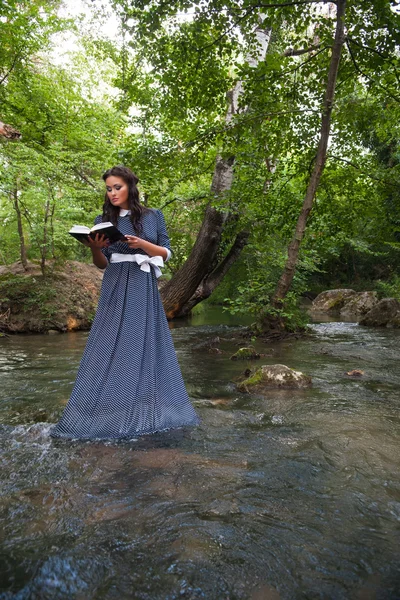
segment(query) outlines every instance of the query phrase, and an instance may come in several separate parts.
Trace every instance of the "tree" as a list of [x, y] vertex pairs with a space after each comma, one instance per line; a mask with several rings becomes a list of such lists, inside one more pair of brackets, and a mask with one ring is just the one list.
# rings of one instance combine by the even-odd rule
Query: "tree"
[[[13, 234], [5, 235], [1, 241], [9, 256], [16, 258], [18, 251], [25, 268], [28, 258], [39, 258], [43, 274], [48, 258], [84, 257], [81, 249], [75, 250], [67, 231], [74, 222], [90, 222], [99, 211], [102, 200], [101, 196], [100, 175], [117, 157], [117, 142], [124, 134], [125, 120], [112, 106], [89, 97], [84, 85], [78, 82], [64, 69], [50, 65], [43, 59], [37, 59], [24, 74], [22, 82], [16, 71], [12, 73], [3, 92], [3, 110], [8, 119], [13, 121], [24, 134], [17, 144], [0, 143], [0, 168], [2, 172], [0, 191], [0, 218], [10, 227], [14, 222], [10, 214], [14, 210], [18, 235], [18, 248]], [[80, 68], [88, 77], [85, 61], [82, 56], [73, 69], [74, 75], [79, 77]], [[95, 83], [89, 80], [86, 84], [91, 92]]]
[[[162, 289], [162, 297], [167, 316], [171, 318], [188, 314], [196, 304], [209, 297], [225, 276], [229, 269], [239, 256], [242, 249], [247, 243], [249, 233], [245, 230], [239, 231], [228, 251], [222, 258], [218, 258], [218, 252], [221, 248], [222, 236], [226, 223], [236, 219], [235, 213], [231, 210], [222, 211], [209, 202], [205, 212], [202, 224], [189, 258], [169, 282]], [[211, 194], [214, 200], [221, 202], [231, 189], [234, 176], [234, 169], [235, 157], [217, 154], [211, 187]], [[260, 22], [253, 32], [259, 46], [256, 59], [251, 56], [247, 56], [247, 61], [252, 67], [256, 67], [259, 62], [264, 60], [270, 36], [270, 30], [263, 28], [263, 19], [260, 15]], [[235, 117], [240, 111], [240, 97], [243, 91], [242, 83], [239, 79], [227, 95], [228, 105], [225, 122], [228, 128]], [[247, 110], [242, 108], [242, 113]]]
[[279, 309], [291, 286], [298, 259], [300, 246], [305, 232], [308, 217], [311, 211], [315, 196], [326, 162], [328, 142], [331, 129], [331, 118], [340, 59], [345, 39], [345, 18], [346, 0], [337, 0], [336, 28], [334, 42], [332, 47], [331, 56], [321, 122], [320, 137], [313, 168], [308, 185], [303, 205], [297, 223], [294, 235], [288, 249], [288, 258], [283, 272], [272, 297], [272, 303], [274, 307]]

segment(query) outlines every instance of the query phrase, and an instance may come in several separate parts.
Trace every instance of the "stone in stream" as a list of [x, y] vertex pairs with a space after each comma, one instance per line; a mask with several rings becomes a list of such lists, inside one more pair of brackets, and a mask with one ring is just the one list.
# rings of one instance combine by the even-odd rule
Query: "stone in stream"
[[261, 358], [259, 352], [258, 354], [255, 348], [251, 346], [247, 346], [249, 347], [243, 347], [238, 350], [235, 354], [230, 357], [231, 360], [252, 360]]
[[220, 340], [219, 336], [215, 336], [199, 343], [194, 346], [195, 351], [196, 350], [203, 350], [207, 351], [211, 353], [222, 353], [217, 347], [218, 344], [220, 344]]
[[309, 387], [312, 383], [311, 377], [306, 375], [299, 371], [296, 371], [284, 365], [278, 364], [273, 365], [265, 365], [257, 369], [247, 378], [238, 384], [238, 390], [246, 393], [257, 392], [261, 392], [266, 389], [275, 388], [302, 388]]
[[355, 290], [349, 289], [335, 289], [322, 292], [316, 297], [312, 304], [312, 311], [318, 311], [332, 313], [340, 312], [344, 305], [347, 300], [356, 294]]
[[343, 307], [340, 311], [340, 316], [348, 316], [355, 315], [360, 316], [364, 315], [370, 311], [378, 302], [378, 297], [377, 292], [373, 291], [363, 291], [365, 292], [360, 292], [346, 299]]
[[369, 311], [378, 303], [378, 294], [374, 291], [355, 292], [353, 289], [335, 289], [322, 292], [315, 299], [312, 304], [312, 310], [315, 312], [324, 312], [330, 314], [340, 314], [340, 316], [346, 317], [354, 315], [359, 316], [366, 314]]
[[377, 327], [400, 328], [400, 304], [395, 298], [386, 298], [381, 300], [359, 321], [359, 325]]

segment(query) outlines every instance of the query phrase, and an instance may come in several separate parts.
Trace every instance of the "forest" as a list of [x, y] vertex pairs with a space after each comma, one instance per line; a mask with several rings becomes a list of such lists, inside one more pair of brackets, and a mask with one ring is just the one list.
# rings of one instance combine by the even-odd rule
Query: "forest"
[[[0, 0], [0, 600], [399, 600], [400, 435], [400, 0]], [[107, 189], [109, 214], [126, 238], [110, 249], [98, 238], [89, 249], [68, 234], [73, 225], [91, 226], [101, 218]], [[108, 169], [120, 164], [135, 172], [142, 204], [156, 210], [140, 212], [131, 174], [101, 178]], [[172, 256], [158, 272], [153, 268], [168, 256], [163, 214], [171, 241]]]
[[[161, 292], [168, 318], [183, 316], [207, 299], [234, 313], [252, 313], [262, 331], [279, 323], [293, 330], [305, 320], [298, 308], [302, 297], [332, 288], [350, 287], [400, 299], [400, 75], [399, 64], [400, 18], [398, 1], [362, 0], [261, 2], [257, 0], [116, 0], [73, 3], [56, 0], [5, 0], [0, 6], [0, 223], [0, 265], [20, 262], [27, 271], [31, 263], [39, 264], [43, 278], [48, 278], [67, 261], [89, 262], [89, 252], [67, 234], [73, 224], [91, 225], [103, 206], [104, 193], [101, 174], [113, 164], [125, 164], [139, 176], [142, 203], [163, 210], [174, 250]], [[1, 278], [0, 287], [10, 289], [12, 277]]]

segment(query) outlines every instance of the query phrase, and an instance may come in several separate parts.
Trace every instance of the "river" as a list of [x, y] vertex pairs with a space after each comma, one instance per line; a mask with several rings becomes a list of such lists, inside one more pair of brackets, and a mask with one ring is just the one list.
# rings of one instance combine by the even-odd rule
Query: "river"
[[[322, 599], [387, 600], [400, 599], [400, 403], [400, 330], [370, 329], [343, 322], [313, 323], [308, 337], [255, 345], [264, 354], [257, 364], [282, 363], [312, 376], [314, 386], [305, 390], [270, 390], [264, 397], [236, 392], [235, 383], [249, 364], [230, 360], [231, 354], [242, 344], [240, 324], [212, 310], [191, 320], [172, 324], [172, 333], [187, 388], [202, 421], [198, 428], [165, 433], [120, 443], [69, 442], [50, 439], [49, 429], [58, 419], [68, 399], [87, 336], [86, 332], [41, 336], [17, 336], [0, 339], [0, 424], [1, 466], [0, 511], [0, 600], [126, 600], [171, 600], [178, 599], [235, 600]], [[202, 344], [218, 335], [221, 354], [210, 353]], [[352, 369], [361, 369], [365, 375], [354, 379], [345, 374]]]

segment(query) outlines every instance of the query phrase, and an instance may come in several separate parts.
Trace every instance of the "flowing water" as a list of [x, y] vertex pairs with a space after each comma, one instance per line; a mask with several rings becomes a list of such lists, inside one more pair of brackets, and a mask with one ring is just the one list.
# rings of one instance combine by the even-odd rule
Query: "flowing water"
[[[309, 337], [256, 347], [264, 354], [257, 364], [282, 363], [313, 376], [313, 387], [306, 390], [271, 390], [264, 396], [237, 393], [234, 383], [249, 365], [229, 358], [242, 343], [241, 328], [206, 313], [202, 321], [175, 323], [172, 332], [187, 388], [203, 422], [199, 428], [165, 433], [120, 443], [69, 442], [50, 439], [49, 428], [60, 416], [70, 392], [88, 333], [0, 338], [0, 425], [1, 465], [0, 513], [0, 600], [116, 599], [171, 600], [175, 599], [238, 600], [317, 599], [391, 600], [400, 598], [400, 412], [400, 331], [367, 329], [352, 323], [336, 322], [313, 324]], [[219, 335], [221, 354], [211, 353], [203, 342]], [[353, 379], [344, 373], [352, 369], [362, 369], [365, 375]]]

